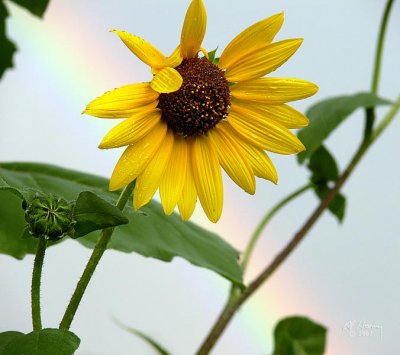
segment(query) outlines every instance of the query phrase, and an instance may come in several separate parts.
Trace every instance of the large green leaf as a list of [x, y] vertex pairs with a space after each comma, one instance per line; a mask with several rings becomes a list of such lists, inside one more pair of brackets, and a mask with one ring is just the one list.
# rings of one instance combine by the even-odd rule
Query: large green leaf
[[321, 325], [316, 323], [309, 319], [304, 317], [289, 317], [282, 320], [276, 325], [274, 333], [274, 341], [275, 343], [273, 355], [321, 355], [325, 352], [326, 334], [326, 328]]
[[23, 239], [22, 236], [24, 233], [25, 222], [21, 199], [16, 196], [9, 191], [0, 191], [0, 253], [10, 255], [18, 259], [22, 259], [27, 253], [35, 253], [37, 246], [37, 240], [34, 238]]
[[[47, 328], [39, 331], [34, 331], [25, 335], [17, 332], [7, 332], [0, 334], [0, 341], [4, 339], [5, 345], [0, 354], [9, 355], [21, 355], [25, 354], [34, 355], [72, 355], [79, 346], [80, 340], [74, 333], [64, 330]], [[2, 345], [0, 343], [0, 350]]]
[[0, 176], [0, 191], [9, 191], [18, 197], [22, 200], [26, 199], [25, 198], [25, 197], [21, 191], [19, 189], [9, 186], [7, 182]]
[[42, 17], [47, 8], [49, 1], [50, 0], [10, 0], [17, 4], [21, 6], [29, 11], [34, 15], [39, 16], [37, 17]]
[[7, 345], [12, 341], [18, 338], [19, 337], [23, 337], [24, 335], [23, 333], [16, 331], [5, 331], [7, 332], [0, 333], [0, 354], [4, 354], [6, 355], [4, 351]]
[[9, 68], [13, 68], [13, 57], [15, 50], [16, 52], [16, 47], [14, 43], [7, 37], [6, 32], [6, 20], [8, 13], [4, 3], [0, 0], [0, 79], [5, 71]]
[[74, 238], [80, 237], [94, 231], [129, 223], [129, 221], [125, 215], [114, 205], [106, 201], [89, 191], [85, 191], [80, 193], [76, 201], [74, 212], [74, 218], [76, 221]]
[[357, 109], [362, 108], [371, 108], [380, 105], [389, 105], [390, 101], [377, 97], [374, 93], [360, 93], [350, 96], [343, 96], [326, 99], [312, 106], [306, 113], [307, 116], [310, 120], [310, 124], [306, 127], [299, 131], [298, 136], [307, 149], [297, 155], [299, 163], [303, 163], [306, 159], [310, 157], [314, 152], [333, 131], [349, 116]]
[[[166, 216], [158, 202], [152, 201], [142, 209], [142, 213], [135, 213], [130, 204], [123, 210], [131, 223], [116, 228], [110, 243], [109, 248], [125, 252], [136, 252], [147, 257], [152, 257], [169, 262], [176, 256], [182, 257], [195, 265], [207, 268], [214, 271], [236, 283], [242, 283], [242, 273], [238, 262], [238, 252], [218, 236], [190, 222], [182, 222], [177, 214]], [[119, 192], [111, 192], [107, 190], [108, 180], [102, 177], [49, 165], [32, 163], [0, 163], [0, 175], [9, 186], [20, 189], [29, 188], [48, 193], [52, 193], [71, 201], [77, 198], [81, 191], [89, 191], [114, 204], [119, 196]], [[5, 212], [9, 218], [0, 218], [0, 242], [5, 243], [9, 240], [20, 245], [26, 241], [17, 237], [22, 234], [24, 224], [20, 207], [10, 192], [0, 191], [0, 195], [7, 192], [14, 200], [7, 198], [0, 205], [0, 211]], [[100, 233], [92, 233], [77, 240], [86, 246], [92, 248]], [[21, 257], [32, 250], [23, 246], [17, 252], [14, 247], [10, 255]], [[8, 248], [0, 245], [0, 252]]]

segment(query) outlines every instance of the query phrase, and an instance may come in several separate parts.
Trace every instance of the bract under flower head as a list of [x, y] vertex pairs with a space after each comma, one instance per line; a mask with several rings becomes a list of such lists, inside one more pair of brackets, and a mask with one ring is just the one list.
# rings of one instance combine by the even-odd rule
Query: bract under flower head
[[302, 43], [301, 38], [272, 42], [283, 23], [283, 12], [269, 17], [247, 28], [232, 40], [222, 53], [217, 64], [199, 56], [200, 52], [208, 54], [201, 46], [205, 33], [207, 20], [206, 11], [202, 0], [192, 0], [186, 13], [179, 45], [168, 58], [143, 39], [122, 31], [114, 31], [134, 54], [151, 68], [153, 77], [150, 83], [131, 84], [109, 92], [92, 101], [86, 108], [85, 112], [94, 116], [108, 118], [127, 118], [109, 132], [100, 145], [104, 149], [128, 146], [115, 167], [110, 182], [110, 189], [116, 190], [137, 179], [134, 194], [134, 208], [138, 209], [149, 202], [159, 188], [163, 208], [166, 214], [171, 214], [177, 205], [183, 220], [190, 219], [198, 198], [208, 218], [215, 223], [221, 217], [223, 203], [221, 166], [234, 182], [250, 194], [255, 194], [255, 176], [277, 183], [276, 170], [265, 151], [283, 154], [293, 154], [304, 150], [304, 146], [289, 129], [303, 127], [308, 124], [308, 118], [285, 103], [309, 97], [317, 92], [317, 86], [305, 80], [263, 77], [278, 68], [292, 56]]
[[73, 235], [75, 222], [73, 216], [74, 205], [59, 197], [52, 195], [48, 195], [41, 193], [43, 194], [36, 194], [32, 200], [28, 203], [24, 203], [25, 211], [25, 219], [27, 223], [27, 227], [30, 234], [36, 237], [55, 241], [60, 239], [67, 235]]

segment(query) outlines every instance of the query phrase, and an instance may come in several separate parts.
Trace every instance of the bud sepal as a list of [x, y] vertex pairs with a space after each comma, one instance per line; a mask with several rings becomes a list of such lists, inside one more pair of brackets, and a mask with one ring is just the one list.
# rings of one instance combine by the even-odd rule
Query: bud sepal
[[57, 241], [68, 235], [72, 236], [74, 233], [74, 227], [75, 223], [74, 216], [74, 203], [68, 202], [62, 198], [54, 195], [49, 195], [42, 193], [36, 193], [30, 202], [24, 201], [23, 206], [25, 210], [25, 219], [27, 223], [27, 229], [32, 236], [40, 238], [42, 237], [48, 240]]

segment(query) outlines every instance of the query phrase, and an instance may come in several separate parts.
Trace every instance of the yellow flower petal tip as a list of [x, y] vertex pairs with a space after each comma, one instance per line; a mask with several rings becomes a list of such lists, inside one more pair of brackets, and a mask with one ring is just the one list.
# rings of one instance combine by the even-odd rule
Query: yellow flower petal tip
[[284, 11], [267, 17], [243, 30], [224, 48], [217, 65], [200, 57], [202, 52], [207, 59], [209, 53], [202, 45], [208, 20], [203, 0], [191, 0], [185, 16], [179, 43], [168, 58], [144, 39], [124, 31], [111, 29], [135, 56], [150, 67], [153, 76], [151, 82], [126, 85], [105, 93], [89, 103], [81, 113], [104, 118], [120, 118], [124, 119], [108, 132], [99, 145], [100, 150], [128, 146], [117, 163], [110, 179], [109, 187], [111, 191], [119, 190], [136, 179], [133, 206], [136, 210], [149, 203], [158, 189], [164, 213], [169, 216], [177, 207], [183, 221], [190, 220], [198, 200], [210, 222], [216, 223], [221, 218], [224, 196], [222, 169], [241, 189], [250, 194], [256, 193], [256, 177], [278, 184], [278, 173], [267, 152], [282, 154], [297, 154], [306, 148], [291, 130], [307, 126], [308, 120], [304, 115], [286, 103], [314, 95], [318, 90], [318, 86], [303, 79], [265, 77], [285, 63], [297, 50], [303, 42], [302, 38], [274, 41], [284, 21]]
[[167, 58], [155, 47], [151, 44], [142, 38], [124, 31], [116, 30], [111, 30], [111, 32], [116, 33], [120, 38], [125, 45], [130, 49], [132, 53], [142, 61], [148, 65], [152, 68], [156, 68], [158, 69], [167, 66], [166, 62]]
[[261, 51], [270, 44], [282, 26], [284, 19], [283, 12], [282, 12], [266, 18], [252, 25], [244, 30], [231, 41], [221, 54], [219, 62], [219, 67], [227, 70], [234, 68], [237, 63], [245, 60], [253, 53]]
[[306, 150], [306, 147], [299, 141], [300, 143], [297, 148], [296, 152], [294, 153], [299, 153]]
[[196, 56], [200, 49], [205, 33], [206, 29], [207, 19], [206, 10], [202, 0], [192, 0], [191, 4], [190, 4], [186, 14], [181, 34], [181, 39], [180, 44], [181, 54], [183, 58], [192, 58]]
[[122, 188], [124, 185], [115, 184], [110, 181], [109, 186], [109, 191], [116, 191]]
[[310, 92], [311, 92], [310, 96], [312, 96], [316, 94], [319, 90], [319, 88], [316, 84], [312, 83], [310, 83]]
[[118, 35], [119, 35], [125, 32], [125, 31], [114, 29], [109, 30], [110, 33], [114, 33]]
[[[280, 41], [282, 42], [286, 42], [285, 44], [284, 51], [286, 51], [289, 55], [289, 57], [295, 53], [300, 47], [304, 41], [304, 39], [302, 38], [295, 38], [284, 41]], [[279, 43], [278, 41], [277, 43]]]
[[282, 11], [278, 13], [274, 15], [273, 15], [276, 19], [277, 21], [281, 23], [281, 27], [282, 25], [283, 24], [285, 19], [285, 15], [284, 11]]

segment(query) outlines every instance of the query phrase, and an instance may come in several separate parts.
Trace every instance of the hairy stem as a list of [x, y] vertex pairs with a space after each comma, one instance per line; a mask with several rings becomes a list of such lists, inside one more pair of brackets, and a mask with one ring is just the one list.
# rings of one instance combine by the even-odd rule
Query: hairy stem
[[[114, 228], [107, 228], [102, 231], [101, 236], [98, 241], [86, 266], [73, 294], [65, 312], [59, 327], [59, 329], [68, 330], [70, 327], [79, 305], [89, 283], [101, 258], [104, 253], [111, 238]], [[135, 181], [124, 188], [116, 204], [116, 205], [121, 211], [124, 208], [133, 191], [135, 185]]]
[[242, 294], [233, 294], [228, 302], [205, 340], [196, 354], [199, 355], [205, 355], [210, 352], [236, 312], [245, 301], [271, 276], [301, 242], [318, 219], [333, 200], [356, 167], [371, 145], [391, 122], [400, 109], [400, 95], [396, 101], [377, 128], [371, 135], [369, 139], [364, 140], [348, 165], [334, 186], [320, 203], [304, 224], [291, 240], [266, 268], [249, 285]]
[[32, 276], [31, 295], [31, 302], [32, 316], [33, 330], [42, 330], [41, 314], [40, 295], [41, 278], [43, 265], [45, 254], [46, 249], [47, 241], [43, 236], [39, 240], [35, 258]]
[[[384, 41], [389, 17], [394, 1], [395, 0], [388, 0], [382, 17], [375, 56], [373, 74], [371, 88], [371, 93], [377, 94], [378, 90], [381, 68]], [[366, 121], [364, 133], [364, 137], [367, 139], [372, 132], [375, 120], [375, 108], [367, 108], [366, 111]]]

